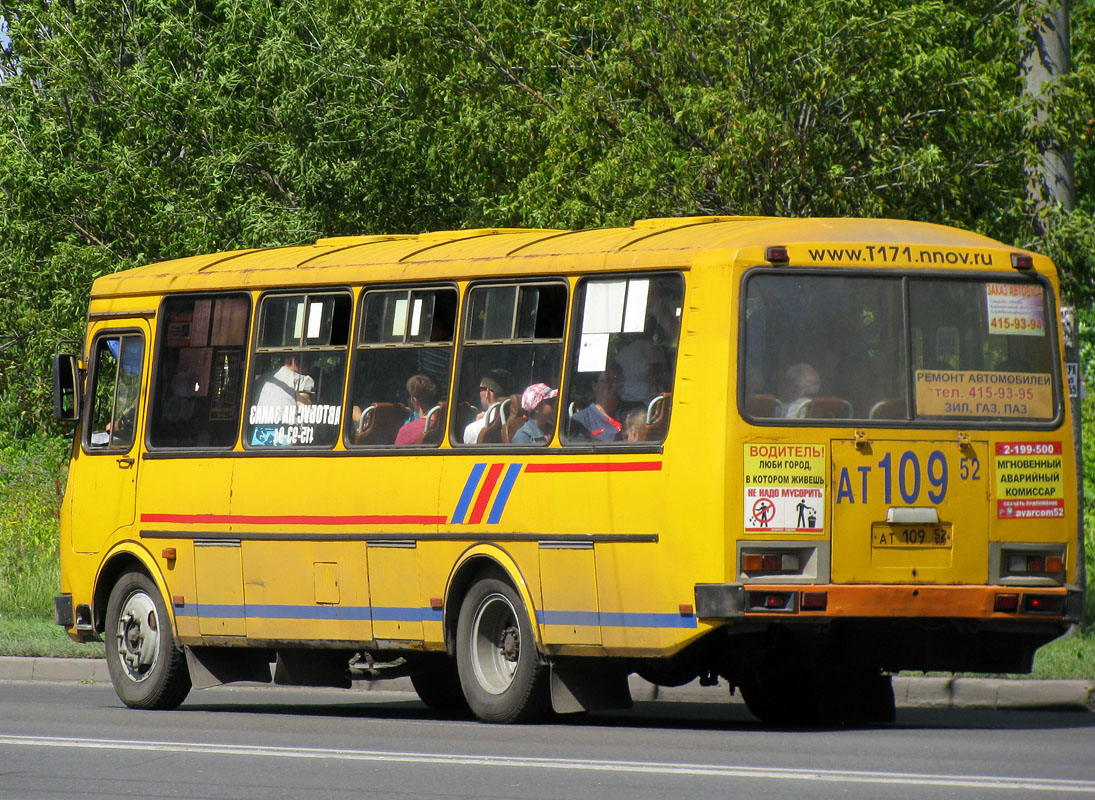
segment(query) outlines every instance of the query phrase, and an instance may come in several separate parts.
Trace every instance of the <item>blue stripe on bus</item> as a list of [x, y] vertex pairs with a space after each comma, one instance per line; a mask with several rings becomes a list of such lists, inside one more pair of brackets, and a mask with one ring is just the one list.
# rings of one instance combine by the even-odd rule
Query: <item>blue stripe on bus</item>
[[[443, 611], [429, 607], [313, 606], [271, 605], [188, 604], [174, 609], [176, 616], [231, 619], [282, 619], [358, 621], [439, 622], [443, 620]], [[564, 625], [586, 627], [648, 628], [697, 628], [696, 616], [682, 616], [678, 613], [635, 612], [553, 611], [538, 610], [535, 615], [540, 625]]]
[[317, 620], [346, 621], [443, 621], [443, 612], [429, 607], [415, 608], [356, 606], [325, 606], [268, 605], [189, 604], [175, 608], [175, 616], [188, 618]]
[[508, 466], [504, 477], [497, 494], [489, 516], [487, 520], [488, 524], [497, 524], [500, 520], [514, 484], [522, 467], [521, 463], [513, 463]]
[[462, 492], [452, 518], [451, 524], [462, 524], [473, 499], [480, 480], [486, 468], [486, 463], [478, 463], [473, 466], [468, 479]]
[[627, 628], [697, 628], [697, 621], [694, 616], [682, 616], [678, 613], [604, 612], [582, 611], [541, 611], [536, 612], [537, 620], [541, 625], [557, 625], [614, 627]]

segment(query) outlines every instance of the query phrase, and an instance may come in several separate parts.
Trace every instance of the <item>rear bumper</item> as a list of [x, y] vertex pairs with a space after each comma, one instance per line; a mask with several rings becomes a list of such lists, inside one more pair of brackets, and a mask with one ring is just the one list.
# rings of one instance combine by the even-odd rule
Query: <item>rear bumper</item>
[[773, 584], [753, 585], [747, 584], [696, 584], [695, 591], [697, 616], [702, 619], [764, 618], [785, 620], [789, 617], [805, 619], [858, 618], [910, 618], [1004, 620], [1055, 620], [1068, 624], [1080, 622], [1083, 612], [1083, 591], [1073, 587], [961, 586], [865, 584], [861, 585], [777, 585]]

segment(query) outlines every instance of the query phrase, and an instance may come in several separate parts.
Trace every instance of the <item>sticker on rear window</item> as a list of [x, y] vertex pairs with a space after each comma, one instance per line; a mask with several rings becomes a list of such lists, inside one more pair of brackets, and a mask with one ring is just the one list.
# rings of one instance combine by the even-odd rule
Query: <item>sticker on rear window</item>
[[1043, 291], [1041, 285], [1001, 283], [987, 283], [985, 287], [987, 313], [986, 318], [989, 334], [1012, 335], [1045, 336]]

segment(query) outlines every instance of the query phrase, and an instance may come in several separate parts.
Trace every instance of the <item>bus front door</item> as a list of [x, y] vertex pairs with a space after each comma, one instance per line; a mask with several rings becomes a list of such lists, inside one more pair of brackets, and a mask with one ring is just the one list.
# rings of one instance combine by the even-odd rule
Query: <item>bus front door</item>
[[137, 478], [141, 447], [139, 434], [142, 422], [141, 390], [144, 379], [146, 341], [148, 337], [147, 322], [139, 319], [120, 324], [116, 320], [95, 330], [89, 352], [87, 387], [77, 456], [71, 465], [72, 521], [72, 549], [79, 553], [98, 553], [112, 534], [133, 524]]

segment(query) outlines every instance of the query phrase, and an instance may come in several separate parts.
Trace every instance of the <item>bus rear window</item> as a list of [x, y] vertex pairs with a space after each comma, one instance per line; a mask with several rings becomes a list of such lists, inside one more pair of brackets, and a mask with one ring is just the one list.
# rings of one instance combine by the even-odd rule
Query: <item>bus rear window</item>
[[757, 274], [748, 280], [744, 308], [744, 410], [749, 417], [799, 420], [873, 420], [1001, 422], [1044, 422], [1056, 418], [1051, 342], [1046, 323], [1051, 317], [1041, 285], [1032, 283], [943, 278], [832, 275], [786, 272]]

